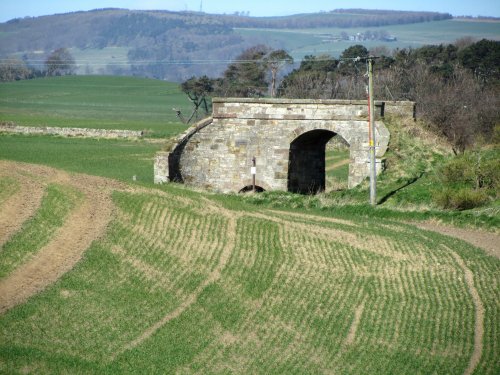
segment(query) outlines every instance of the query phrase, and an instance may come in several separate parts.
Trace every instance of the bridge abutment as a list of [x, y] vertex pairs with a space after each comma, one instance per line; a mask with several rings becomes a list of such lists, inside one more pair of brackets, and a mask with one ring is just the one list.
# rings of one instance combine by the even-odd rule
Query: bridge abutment
[[[369, 175], [368, 160], [368, 114], [366, 101], [334, 100], [304, 100], [278, 99], [214, 98], [213, 103], [213, 116], [195, 125], [177, 139], [170, 152], [158, 153], [155, 160], [155, 183], [178, 181], [190, 185], [221, 192], [237, 192], [252, 183], [251, 167], [252, 157], [256, 157], [256, 184], [266, 190], [285, 190], [303, 193], [312, 193], [325, 189], [325, 146], [329, 139], [336, 135], [341, 137], [349, 144], [350, 156], [348, 187], [359, 185]], [[377, 171], [382, 171], [382, 158], [387, 148], [390, 135], [382, 120], [382, 114], [397, 111], [406, 116], [414, 116], [414, 102], [377, 102], [376, 141]]]

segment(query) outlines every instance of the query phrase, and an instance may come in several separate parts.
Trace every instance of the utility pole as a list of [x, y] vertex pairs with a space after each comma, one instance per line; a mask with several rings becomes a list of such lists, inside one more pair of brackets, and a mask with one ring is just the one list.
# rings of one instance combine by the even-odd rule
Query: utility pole
[[369, 121], [369, 143], [370, 165], [370, 202], [373, 207], [377, 204], [376, 199], [376, 160], [375, 137], [374, 105], [373, 82], [373, 58], [369, 56], [368, 60], [368, 79], [369, 83], [368, 92], [368, 99]]

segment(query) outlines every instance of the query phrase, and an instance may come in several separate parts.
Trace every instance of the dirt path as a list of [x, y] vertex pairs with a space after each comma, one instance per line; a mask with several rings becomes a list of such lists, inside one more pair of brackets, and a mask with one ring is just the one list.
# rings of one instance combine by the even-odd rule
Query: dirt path
[[0, 207], [0, 247], [16, 232], [20, 229], [24, 222], [34, 215], [34, 214], [39, 207], [44, 193], [45, 186], [41, 183], [30, 178], [23, 174], [19, 174], [17, 170], [10, 167], [10, 163], [0, 161], [0, 176], [7, 176], [15, 178], [19, 183], [19, 187], [18, 191], [7, 199]]
[[474, 277], [472, 272], [466, 265], [461, 257], [449, 248], [445, 247], [447, 251], [449, 251], [461, 268], [465, 275], [465, 279], [469, 293], [472, 298], [475, 310], [474, 348], [473, 353], [470, 359], [469, 364], [464, 373], [464, 375], [471, 375], [474, 371], [478, 364], [482, 355], [484, 330], [484, 318], [485, 310], [477, 290], [474, 284]]
[[460, 239], [484, 250], [489, 254], [494, 256], [500, 259], [500, 235], [495, 233], [477, 230], [458, 228], [435, 223], [411, 223], [419, 228], [428, 230]]
[[[103, 235], [111, 218], [113, 209], [111, 198], [112, 189], [125, 189], [123, 185], [108, 179], [78, 174], [71, 175], [65, 172], [42, 166], [2, 161], [0, 173], [5, 173], [5, 168], [18, 174], [32, 176], [33, 184], [25, 184], [27, 192], [15, 195], [21, 206], [31, 204], [32, 200], [28, 197], [32, 188], [34, 194], [41, 195], [38, 190], [53, 182], [68, 185], [82, 192], [84, 197], [83, 201], [68, 217], [62, 227], [58, 229], [48, 244], [41, 249], [29, 260], [5, 278], [0, 281], [0, 314], [23, 302], [56, 281], [65, 273], [72, 269], [92, 242]], [[1, 210], [0, 221], [9, 222], [10, 228], [17, 229], [22, 225], [21, 218], [12, 219], [11, 215], [18, 216], [13, 206], [10, 210]], [[26, 208], [23, 217], [36, 211], [37, 206]], [[26, 196], [28, 200], [23, 201]]]
[[350, 160], [349, 159], [345, 159], [345, 160], [340, 161], [329, 166], [324, 170], [329, 171], [330, 171], [345, 165], [348, 164], [349, 164]]

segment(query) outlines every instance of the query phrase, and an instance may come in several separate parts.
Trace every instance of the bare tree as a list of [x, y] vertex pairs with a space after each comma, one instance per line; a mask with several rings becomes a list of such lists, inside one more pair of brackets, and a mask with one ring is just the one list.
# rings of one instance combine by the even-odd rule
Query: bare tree
[[45, 63], [46, 67], [46, 76], [56, 76], [73, 74], [76, 68], [75, 61], [68, 49], [64, 48], [59, 48], [51, 53], [48, 57]]
[[482, 87], [478, 80], [474, 78], [473, 74], [465, 68], [458, 65], [454, 66], [452, 76], [445, 80], [432, 73], [428, 67], [423, 64], [418, 64], [410, 74], [414, 77], [415, 83], [412, 99], [416, 100], [418, 113], [429, 122], [434, 129], [445, 136], [452, 145], [455, 153], [461, 153], [475, 144], [481, 136], [492, 134], [495, 123], [499, 117], [499, 98], [487, 88]]
[[28, 69], [24, 61], [14, 58], [10, 58], [3, 61], [0, 65], [0, 81], [3, 82], [19, 80], [28, 79], [32, 74], [32, 70]]
[[293, 59], [286, 51], [281, 49], [282, 50], [275, 50], [269, 53], [264, 59], [264, 63], [269, 69], [271, 73], [271, 97], [276, 97], [276, 82], [278, 71], [284, 67], [284, 66], [293, 64]]
[[198, 112], [200, 108], [202, 108], [206, 116], [209, 112], [209, 103], [207, 102], [207, 98], [214, 90], [213, 84], [214, 84], [213, 80], [212, 80], [206, 76], [199, 77], [201, 78], [192, 77], [186, 81], [181, 84], [181, 88], [184, 93], [189, 97], [194, 106], [193, 112], [188, 120], [184, 121], [180, 110], [174, 109], [179, 117], [183, 122], [190, 123], [195, 116], [198, 120]]

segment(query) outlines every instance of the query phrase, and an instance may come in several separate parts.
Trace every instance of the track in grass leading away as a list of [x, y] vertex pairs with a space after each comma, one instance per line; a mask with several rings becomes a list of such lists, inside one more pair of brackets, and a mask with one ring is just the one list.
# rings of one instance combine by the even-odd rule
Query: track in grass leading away
[[[29, 258], [12, 272], [0, 280], [0, 314], [22, 302], [54, 282], [73, 267], [81, 258], [82, 254], [90, 245], [92, 241], [102, 236], [111, 217], [112, 206], [110, 197], [111, 189], [109, 180], [102, 179], [97, 177], [78, 175], [71, 176], [67, 173], [40, 166], [24, 164], [17, 164], [0, 161], [0, 171], [3, 176], [19, 179], [19, 191], [3, 202], [0, 217], [0, 222], [7, 230], [2, 232], [2, 243], [7, 242], [14, 232], [21, 230], [21, 226], [37, 209], [41, 201], [42, 194], [48, 184], [57, 182], [62, 185], [69, 185], [83, 194], [83, 202], [78, 202], [78, 206], [66, 217], [63, 224], [59, 227], [54, 229], [54, 235], [45, 245], [38, 249], [28, 248], [26, 241], [11, 252], [17, 252], [16, 258]], [[26, 257], [22, 253], [36, 252], [32, 257]], [[3, 260], [6, 256], [6, 245], [2, 250]], [[43, 224], [43, 230], [47, 230], [48, 222]], [[33, 236], [42, 236], [42, 233], [32, 233]], [[113, 183], [114, 187], [118, 187], [119, 183]]]
[[[59, 197], [74, 202], [48, 241], [16, 266], [0, 283], [10, 282], [37, 258], [47, 256], [46, 247], [55, 246], [54, 262], [69, 257], [71, 265], [53, 273], [50, 264], [37, 270], [47, 273], [43, 292], [16, 301], [0, 314], [0, 373], [130, 373], [338, 373], [405, 374], [409, 373], [492, 374], [499, 373], [499, 307], [500, 261], [462, 241], [389, 220], [373, 220], [337, 215], [322, 217], [298, 211], [291, 213], [235, 204], [233, 200], [193, 192], [177, 186], [164, 186], [161, 190], [133, 187], [106, 179], [62, 172], [50, 168], [2, 161], [2, 186], [17, 186], [26, 178], [36, 181], [33, 187], [66, 186], [74, 189]], [[8, 246], [44, 208], [47, 194], [31, 211], [32, 219], [12, 233], [3, 246]], [[73, 244], [62, 235], [81, 231], [80, 220], [94, 215], [81, 232], [86, 239]], [[11, 188], [0, 200], [2, 207], [17, 193]], [[0, 250], [0, 264], [4, 255]]]

